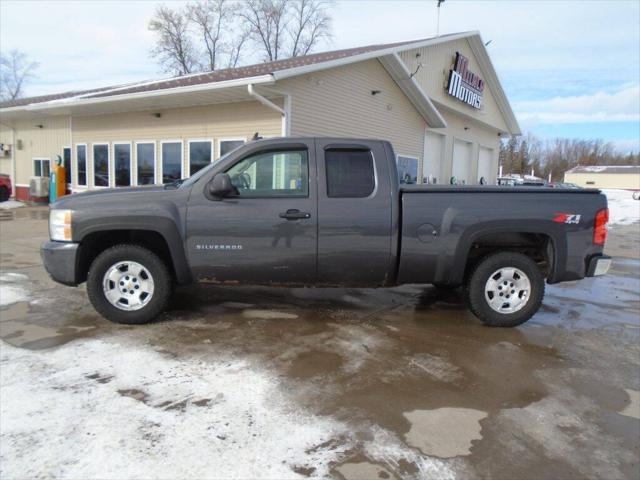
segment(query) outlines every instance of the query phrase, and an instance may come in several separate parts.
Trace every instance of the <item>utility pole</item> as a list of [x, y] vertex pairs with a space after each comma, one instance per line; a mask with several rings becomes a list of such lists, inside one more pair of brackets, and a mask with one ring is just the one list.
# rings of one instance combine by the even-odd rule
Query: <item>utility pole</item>
[[437, 22], [436, 37], [440, 36], [439, 35], [440, 23], [440, 9], [442, 2], [443, 4], [445, 0], [437, 0]]

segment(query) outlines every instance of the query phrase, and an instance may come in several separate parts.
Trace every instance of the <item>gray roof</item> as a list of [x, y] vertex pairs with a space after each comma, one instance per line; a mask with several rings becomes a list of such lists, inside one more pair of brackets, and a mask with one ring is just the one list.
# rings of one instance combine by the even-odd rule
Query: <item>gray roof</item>
[[[417, 43], [429, 39], [418, 39], [409, 41], [385, 44], [379, 44], [312, 54], [235, 68], [221, 69], [202, 73], [185, 75], [172, 78], [141, 82], [125, 85], [117, 85], [90, 90], [65, 92], [57, 94], [29, 97], [0, 102], [0, 108], [8, 108], [69, 98], [81, 95], [85, 98], [96, 98], [190, 86], [260, 76], [283, 70], [315, 64], [381, 50]], [[454, 34], [440, 35], [443, 39]]]
[[631, 174], [640, 175], [640, 166], [634, 165], [623, 166], [619, 165], [607, 166], [594, 165], [592, 166], [577, 166], [567, 171], [566, 173], [580, 173], [603, 174]]

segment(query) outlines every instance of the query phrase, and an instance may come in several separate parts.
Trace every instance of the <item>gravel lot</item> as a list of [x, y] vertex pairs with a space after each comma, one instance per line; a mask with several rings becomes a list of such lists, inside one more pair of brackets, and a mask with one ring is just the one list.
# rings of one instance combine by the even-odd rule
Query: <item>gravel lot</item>
[[514, 329], [484, 328], [466, 309], [460, 292], [440, 294], [430, 287], [410, 286], [387, 290], [347, 289], [279, 289], [200, 286], [176, 291], [171, 309], [157, 324], [140, 327], [114, 325], [96, 315], [87, 299], [84, 286], [72, 289], [53, 284], [41, 266], [38, 247], [47, 236], [46, 208], [26, 207], [0, 211], [0, 478], [322, 478], [495, 478], [499, 479], [560, 478], [637, 479], [640, 473], [640, 224], [614, 226], [606, 251], [615, 257], [613, 271], [605, 277], [549, 287], [542, 311], [524, 326]]

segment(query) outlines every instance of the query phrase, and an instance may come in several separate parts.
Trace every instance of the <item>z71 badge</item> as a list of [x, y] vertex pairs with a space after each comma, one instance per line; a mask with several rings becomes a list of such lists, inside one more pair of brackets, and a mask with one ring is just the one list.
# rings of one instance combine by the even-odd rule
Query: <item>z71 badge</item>
[[581, 215], [577, 214], [557, 213], [555, 217], [554, 216], [553, 221], [557, 223], [574, 224], [578, 224], [580, 223]]

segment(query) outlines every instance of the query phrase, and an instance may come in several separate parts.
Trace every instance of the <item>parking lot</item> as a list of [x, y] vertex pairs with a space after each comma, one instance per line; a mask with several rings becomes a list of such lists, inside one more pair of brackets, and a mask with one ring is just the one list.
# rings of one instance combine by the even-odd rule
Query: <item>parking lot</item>
[[429, 286], [408, 286], [392, 289], [273, 289], [253, 287], [198, 286], [176, 290], [170, 310], [157, 324], [137, 327], [114, 325], [98, 316], [87, 300], [84, 286], [73, 289], [54, 284], [41, 266], [38, 248], [47, 235], [47, 208], [27, 207], [0, 211], [0, 338], [0, 477], [5, 478], [302, 478], [311, 477], [404, 479], [423, 478], [639, 478], [640, 469], [640, 224], [613, 226], [606, 251], [615, 258], [610, 275], [548, 287], [542, 311], [522, 327], [511, 329], [486, 328], [467, 311], [461, 291], [442, 293]]

